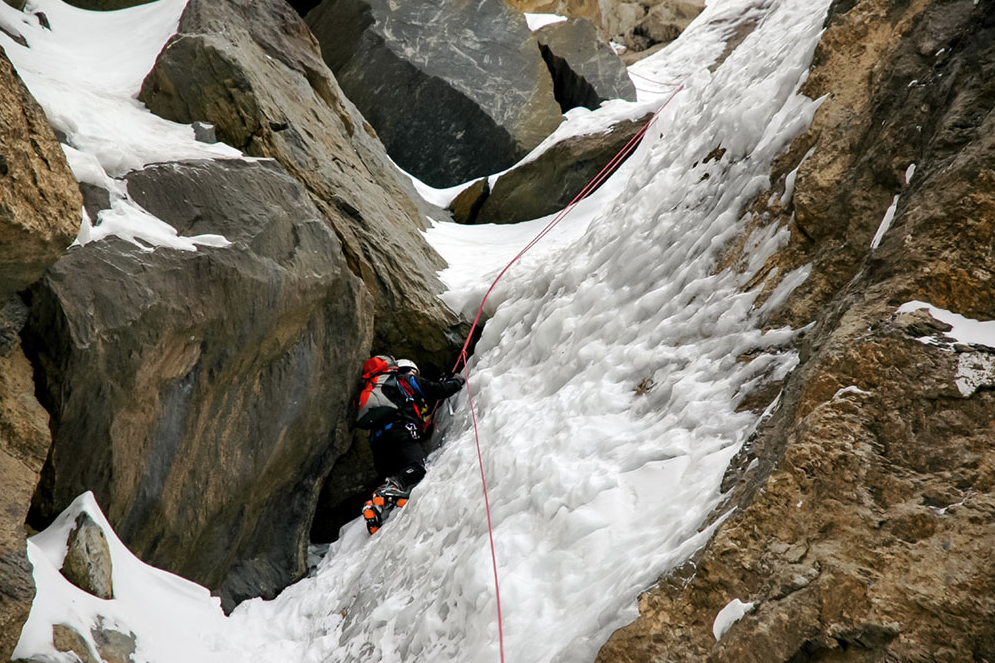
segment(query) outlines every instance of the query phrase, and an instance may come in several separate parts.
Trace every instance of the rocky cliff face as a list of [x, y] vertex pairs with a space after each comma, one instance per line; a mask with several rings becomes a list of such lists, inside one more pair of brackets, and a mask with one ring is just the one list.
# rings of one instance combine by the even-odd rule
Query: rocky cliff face
[[34, 584], [26, 554], [24, 524], [30, 500], [51, 441], [47, 414], [35, 398], [32, 368], [22, 352], [19, 335], [27, 316], [27, 309], [15, 293], [39, 278], [46, 268], [59, 257], [78, 232], [82, 204], [78, 188], [42, 110], [27, 91], [4, 53], [0, 48], [0, 487], [0, 661], [9, 659], [34, 597]]
[[[805, 93], [813, 97], [828, 95], [808, 132], [798, 139], [775, 174], [776, 186], [754, 208], [756, 224], [789, 224], [792, 242], [769, 263], [770, 269], [812, 264], [810, 278], [774, 316], [770, 325], [816, 323], [801, 345], [803, 365], [785, 382], [778, 409], [746, 447], [725, 479], [731, 498], [721, 511], [739, 507], [702, 551], [641, 598], [639, 620], [612, 636], [598, 661], [980, 661], [995, 658], [995, 570], [989, 557], [995, 538], [993, 387], [995, 383], [995, 348], [956, 342], [944, 333], [952, 328], [926, 311], [900, 305], [917, 300], [978, 320], [994, 320], [992, 235], [995, 231], [995, 113], [995, 4], [986, 0], [888, 2], [864, 0], [834, 3]], [[734, 598], [753, 606], [718, 639], [713, 632], [716, 616]], [[794, 194], [779, 199], [794, 180]]]
[[[188, 3], [180, 27], [147, 79], [142, 96], [152, 110], [175, 120], [212, 122], [219, 138], [265, 161], [169, 162], [126, 175], [128, 193], [138, 204], [185, 235], [205, 233], [224, 236], [230, 244], [191, 251], [151, 248], [111, 237], [64, 251], [77, 232], [84, 203], [95, 218], [107, 193], [90, 186], [85, 203], [47, 122], [4, 59], [0, 167], [4, 195], [0, 207], [0, 339], [0, 423], [5, 515], [1, 544], [4, 609], [14, 640], [32, 599], [30, 572], [24, 554], [23, 520], [43, 462], [42, 480], [32, 503], [32, 522], [41, 527], [82, 491], [93, 490], [120, 535], [143, 560], [199, 582], [222, 596], [226, 608], [249, 596], [270, 596], [306, 572], [304, 555], [318, 496], [332, 467], [352, 443], [348, 409], [358, 367], [371, 350], [414, 356], [422, 365], [448, 367], [462, 337], [457, 318], [435, 295], [442, 289], [434, 274], [444, 264], [419, 234], [427, 208], [393, 168], [371, 128], [339, 91], [305, 23], [283, 1]], [[362, 476], [370, 458], [352, 455], [359, 468], [339, 467], [336, 476]], [[323, 487], [333, 501], [358, 489], [351, 485]]]
[[356, 366], [362, 364], [371, 336], [371, 299], [346, 265], [339, 242], [301, 185], [272, 163], [233, 160], [155, 165], [127, 176], [129, 193], [140, 205], [184, 234], [218, 233], [232, 242], [228, 247], [183, 251], [161, 248], [152, 252], [113, 237], [70, 250], [31, 291], [31, 314], [25, 336], [28, 353], [42, 370], [41, 392], [53, 418], [53, 445], [32, 509], [41, 522], [51, 519], [79, 494], [91, 489], [121, 538], [141, 559], [214, 589], [229, 607], [248, 596], [270, 596], [305, 572], [304, 552], [319, 486], [349, 441], [345, 428]]
[[321, 57], [317, 43], [302, 19], [282, 0], [212, 2], [192, 0], [184, 12], [176, 36], [168, 43], [145, 81], [140, 98], [154, 113], [179, 122], [205, 121], [215, 125], [218, 139], [252, 155], [273, 158], [306, 187], [315, 204], [341, 241], [350, 269], [359, 276], [373, 296], [376, 308], [374, 350], [415, 357], [424, 363], [447, 367], [461, 340], [458, 318], [435, 296], [442, 288], [434, 274], [444, 264], [418, 233], [424, 223], [409, 182], [401, 182], [369, 125], [344, 96]]

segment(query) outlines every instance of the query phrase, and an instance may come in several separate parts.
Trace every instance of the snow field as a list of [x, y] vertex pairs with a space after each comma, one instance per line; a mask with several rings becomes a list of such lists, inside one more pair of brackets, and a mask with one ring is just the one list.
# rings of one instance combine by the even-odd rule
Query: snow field
[[[729, 461], [757, 423], [756, 415], [735, 409], [752, 384], [790, 372], [798, 358], [785, 349], [793, 330], [759, 331], [764, 309], [753, 308], [755, 294], [740, 291], [753, 273], [714, 272], [728, 241], [744, 233], [744, 205], [769, 187], [767, 176], [773, 159], [809, 122], [819, 103], [799, 95], [829, 2], [726, 0], [712, 2], [679, 39], [632, 69], [655, 80], [684, 83], [633, 155], [609, 181], [508, 272], [486, 303], [487, 322], [470, 366], [472, 391], [492, 509], [507, 661], [557, 663], [592, 660], [613, 631], [637, 617], [636, 596], [707, 541], [713, 530], [701, 524], [720, 502], [719, 483]], [[163, 595], [158, 629], [171, 631], [173, 642], [163, 642], [144, 622], [116, 613], [139, 636], [141, 660], [268, 661], [490, 662], [498, 660], [498, 630], [489, 541], [466, 391], [455, 400], [444, 446], [433, 456], [427, 477], [375, 537], [368, 536], [360, 518], [346, 526], [311, 578], [298, 582], [272, 601], [250, 600], [225, 619], [210, 598], [181, 588], [164, 588], [137, 562], [126, 580], [153, 602]], [[549, 218], [509, 227], [433, 225], [426, 236], [451, 265], [440, 275], [448, 286], [447, 303], [472, 316], [495, 276]], [[597, 111], [572, 114], [565, 125], [607, 126], [621, 117], [638, 117], [673, 93], [672, 88], [632, 104], [610, 102]], [[754, 271], [787, 237], [769, 229], [749, 237], [749, 268]], [[747, 21], [757, 27], [714, 73], [706, 68], [724, 51], [726, 38]], [[53, 614], [39, 608], [23, 651], [38, 647]], [[808, 272], [788, 274], [773, 301], [784, 297]], [[58, 597], [58, 579], [38, 575], [40, 591]], [[108, 177], [119, 171], [96, 147], [96, 162]], [[182, 7], [178, 0], [161, 0], [147, 10]], [[720, 160], [703, 161], [718, 146], [727, 150]], [[78, 619], [103, 613], [89, 603]], [[757, 356], [751, 363], [737, 360], [746, 352]], [[176, 658], [180, 645], [195, 654]], [[180, 619], [183, 611], [203, 619]]]
[[[143, 210], [128, 196], [123, 175], [153, 162], [203, 158], [241, 158], [241, 153], [223, 143], [209, 145], [195, 141], [191, 126], [170, 122], [151, 114], [135, 97], [164, 44], [174, 34], [187, 0], [162, 0], [123, 11], [99, 12], [81, 10], [57, 0], [30, 0], [24, 14], [0, 2], [0, 22], [27, 40], [28, 48], [20, 45], [0, 30], [0, 44], [55, 129], [65, 135], [64, 151], [77, 180], [104, 188], [111, 192], [111, 209], [101, 212], [98, 219], [90, 219], [82, 212], [79, 244], [115, 235], [144, 247], [167, 246], [184, 250], [196, 250], [197, 245], [224, 246], [228, 242], [219, 235], [178, 236], [175, 229]], [[43, 27], [37, 13], [43, 13], [51, 28]]]

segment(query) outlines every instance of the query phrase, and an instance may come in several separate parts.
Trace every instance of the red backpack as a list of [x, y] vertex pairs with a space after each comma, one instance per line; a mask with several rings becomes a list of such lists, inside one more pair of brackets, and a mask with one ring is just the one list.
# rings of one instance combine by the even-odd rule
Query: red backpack
[[395, 413], [399, 407], [384, 393], [383, 388], [389, 381], [393, 381], [397, 368], [392, 357], [379, 355], [370, 358], [363, 365], [362, 381], [363, 385], [358, 401], [358, 409], [356, 423], [357, 427], [365, 429], [372, 429], [382, 419]]
[[429, 426], [430, 412], [423, 412], [424, 400], [416, 384], [404, 379], [398, 380], [398, 365], [391, 356], [378, 355], [367, 360], [363, 365], [362, 388], [359, 396], [356, 426], [363, 429], [373, 429], [384, 419], [397, 413], [400, 408], [410, 406], [414, 417], [424, 429]]

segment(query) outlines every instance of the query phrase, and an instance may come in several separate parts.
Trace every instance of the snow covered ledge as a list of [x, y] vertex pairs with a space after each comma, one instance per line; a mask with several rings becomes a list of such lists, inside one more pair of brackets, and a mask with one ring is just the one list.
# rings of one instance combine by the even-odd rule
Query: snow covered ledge
[[0, 24], [29, 44], [25, 46], [0, 30], [0, 44], [59, 135], [69, 164], [78, 181], [109, 193], [109, 209], [102, 210], [93, 219], [83, 210], [77, 243], [84, 244], [113, 234], [145, 248], [166, 247], [191, 251], [200, 246], [227, 246], [228, 240], [218, 235], [179, 236], [174, 228], [141, 208], [129, 197], [123, 176], [148, 164], [188, 159], [243, 158], [241, 152], [221, 143], [208, 144], [196, 141], [193, 126], [171, 122], [155, 116], [136, 100], [141, 84], [167, 40], [174, 34], [188, 0], [165, 0], [118, 11], [98, 12], [79, 9], [58, 0], [31, 0], [31, 13], [23, 13], [0, 1]]
[[970, 397], [979, 387], [987, 385], [995, 385], [995, 321], [977, 321], [921, 301], [913, 301], [902, 305], [897, 312], [899, 314], [925, 310], [936, 320], [951, 326], [951, 330], [944, 332], [945, 341], [934, 336], [925, 336], [918, 339], [922, 343], [939, 346], [952, 350], [970, 350], [978, 346], [991, 352], [959, 352], [958, 369], [955, 385], [964, 397]]
[[[148, 566], [132, 555], [113, 531], [90, 491], [77, 498], [47, 529], [28, 540], [28, 556], [33, 566], [37, 594], [12, 659], [49, 660], [67, 660], [65, 634], [75, 632], [79, 636], [74, 646], [97, 652], [106, 647], [94, 634], [114, 632], [133, 639], [136, 648], [134, 660], [204, 662], [211, 660], [207, 634], [220, 632], [225, 619], [219, 599], [211, 596], [207, 589], [167, 572]], [[72, 584], [61, 572], [67, 554], [69, 537], [80, 514], [85, 514], [102, 530], [110, 551], [114, 595], [112, 599], [101, 599]]]

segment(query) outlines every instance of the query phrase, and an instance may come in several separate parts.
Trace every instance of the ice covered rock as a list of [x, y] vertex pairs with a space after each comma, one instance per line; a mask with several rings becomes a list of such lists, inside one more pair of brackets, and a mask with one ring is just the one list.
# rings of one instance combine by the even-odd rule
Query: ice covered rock
[[577, 18], [554, 23], [541, 28], [534, 33], [545, 61], [553, 78], [555, 98], [564, 112], [576, 107], [595, 109], [605, 100], [614, 99], [636, 100], [636, 91], [624, 65], [615, 52], [608, 44], [600, 39], [593, 23], [586, 19]]
[[612, 127], [609, 132], [571, 137], [557, 143], [535, 159], [524, 163], [499, 176], [492, 187], [477, 185], [470, 187], [454, 200], [451, 207], [455, 220], [462, 223], [511, 223], [539, 218], [563, 209], [611, 162], [616, 155], [634, 137], [651, 117], [647, 116], [637, 120], [621, 122]]
[[41, 389], [52, 408], [56, 435], [34, 507], [42, 519], [52, 518], [82, 491], [93, 490], [121, 538], [144, 560], [207, 586], [223, 597], [226, 607], [249, 596], [269, 596], [305, 573], [304, 553], [318, 486], [350, 441], [341, 426], [352, 394], [355, 367], [362, 363], [372, 335], [370, 298], [345, 263], [341, 245], [301, 185], [271, 161], [228, 160], [158, 164], [128, 175], [128, 193], [145, 209], [183, 233], [224, 235], [230, 245], [190, 251], [159, 249], [153, 252], [113, 237], [74, 248], [32, 290], [33, 307], [28, 327], [32, 355], [43, 369]]
[[[868, 660], [914, 660], [927, 651], [950, 661], [995, 656], [991, 635], [995, 604], [977, 599], [992, 594], [991, 550], [995, 528], [992, 361], [985, 339], [995, 337], [995, 260], [990, 239], [995, 235], [995, 118], [990, 111], [995, 54], [991, 39], [990, 4], [928, 2], [896, 11], [885, 0], [863, 0], [853, 3], [833, 3], [803, 93], [824, 100], [806, 133], [802, 134], [773, 170], [771, 190], [763, 191], [751, 211], [756, 229], [789, 228], [791, 237], [766, 266], [768, 293], [794, 267], [808, 264], [809, 277], [775, 310], [768, 326], [814, 324], [802, 343], [801, 364], [786, 382], [771, 416], [725, 475], [730, 499], [715, 515], [730, 514], [710, 544], [680, 571], [666, 577], [640, 600], [641, 618], [615, 634], [597, 658], [603, 663], [626, 660], [824, 660], [855, 655]], [[758, 597], [747, 628], [732, 628], [717, 643], [708, 627], [731, 593]], [[900, 193], [892, 225], [875, 250], [870, 246], [883, 217]], [[790, 172], [798, 171], [792, 196], [784, 196]]]
[[389, 154], [401, 167], [433, 187], [450, 186], [509, 167], [542, 141], [561, 121], [560, 109], [554, 99], [552, 82], [524, 17], [500, 0], [460, 3], [414, 0], [398, 3], [381, 0], [326, 0], [308, 14], [306, 19], [320, 42], [323, 55], [343, 89], [376, 130]]
[[107, 599], [114, 599], [113, 584], [113, 566], [107, 539], [102, 529], [84, 512], [77, 517], [75, 525], [69, 535], [67, 542], [67, 552], [61, 571], [68, 580], [81, 589], [100, 598]]
[[[105, 626], [102, 621], [90, 629], [90, 640], [68, 624], [55, 624], [52, 628], [52, 643], [56, 651], [71, 653], [82, 663], [131, 663], [137, 647], [136, 637], [134, 633], [125, 634]], [[31, 657], [26, 659], [17, 659], [24, 663], [42, 662], [47, 659]]]
[[99, 657], [90, 646], [85, 637], [72, 627], [64, 624], [53, 625], [52, 634], [53, 645], [57, 651], [74, 654], [81, 663], [100, 663]]
[[51, 440], [47, 414], [34, 395], [33, 369], [22, 352], [19, 336], [28, 312], [16, 293], [40, 278], [46, 268], [59, 258], [79, 230], [81, 202], [79, 189], [43, 111], [28, 92], [5, 55], [0, 50], [0, 487], [0, 660], [9, 660], [21, 627], [30, 609], [35, 590], [25, 548], [24, 521]]
[[140, 98], [155, 114], [184, 123], [200, 121], [214, 125], [217, 139], [255, 156], [275, 158], [289, 174], [303, 183], [324, 218], [340, 239], [349, 269], [360, 276], [375, 300], [375, 345], [378, 350], [414, 357], [421, 363], [448, 367], [462, 338], [457, 317], [435, 296], [443, 289], [435, 274], [444, 264], [421, 236], [426, 210], [418, 207], [410, 181], [397, 173], [369, 125], [345, 97], [321, 57], [316, 40], [304, 22], [284, 0], [233, 0], [222, 3], [205, 0], [191, 0], [183, 12], [176, 36], [168, 42], [142, 86]]

